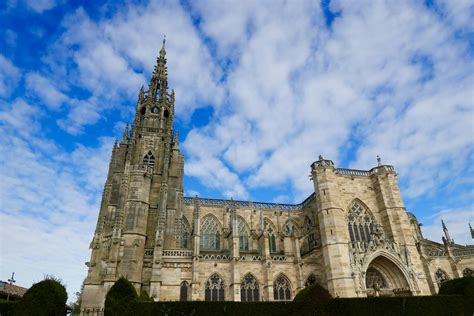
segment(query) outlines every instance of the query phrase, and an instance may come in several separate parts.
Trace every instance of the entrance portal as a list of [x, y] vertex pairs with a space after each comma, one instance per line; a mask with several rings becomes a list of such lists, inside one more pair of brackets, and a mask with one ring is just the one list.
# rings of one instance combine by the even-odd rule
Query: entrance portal
[[382, 296], [405, 295], [411, 295], [410, 287], [403, 273], [391, 260], [383, 256], [379, 256], [372, 261], [369, 265], [366, 272], [366, 284], [367, 296]]

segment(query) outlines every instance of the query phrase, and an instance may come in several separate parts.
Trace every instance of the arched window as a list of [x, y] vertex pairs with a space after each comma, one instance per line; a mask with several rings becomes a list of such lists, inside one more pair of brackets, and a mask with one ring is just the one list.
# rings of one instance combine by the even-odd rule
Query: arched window
[[242, 281], [241, 288], [241, 301], [244, 302], [259, 301], [259, 285], [257, 281], [253, 275], [249, 273], [249, 274], [245, 275]]
[[205, 301], [224, 301], [224, 290], [225, 288], [224, 283], [220, 276], [216, 273], [214, 273], [208, 280], [205, 285]]
[[181, 283], [180, 290], [180, 301], [188, 301], [189, 284], [185, 281]]
[[208, 215], [203, 218], [203, 221], [201, 227], [201, 249], [206, 250], [220, 250], [220, 234], [218, 221], [213, 215]]
[[244, 220], [239, 216], [240, 217], [237, 217], [238, 226], [239, 242], [239, 250], [242, 251], [248, 251], [249, 249], [249, 234], [247, 226]]
[[371, 233], [374, 231], [375, 224], [372, 218], [368, 212], [359, 202], [355, 201], [352, 205], [349, 211], [348, 216], [348, 225], [349, 235], [352, 242], [361, 241], [369, 241], [371, 237]]
[[384, 278], [380, 272], [376, 269], [372, 267], [367, 268], [366, 277], [366, 288], [369, 289], [379, 289], [384, 288], [386, 287], [386, 283]]
[[294, 236], [295, 233], [297, 228], [293, 220], [288, 220], [285, 224], [283, 228], [283, 233], [287, 236]]
[[305, 283], [305, 287], [310, 286], [308, 285], [316, 284], [317, 282], [316, 277], [312, 274], [310, 274], [307, 279]]
[[179, 247], [182, 248], [188, 248], [189, 244], [189, 237], [190, 235], [189, 230], [189, 226], [186, 219], [183, 216], [180, 220], [180, 228], [179, 243]]
[[435, 280], [438, 285], [438, 287], [441, 287], [441, 284], [446, 281], [449, 280], [447, 273], [440, 269], [438, 269], [435, 273]]
[[149, 167], [153, 168], [155, 163], [155, 158], [150, 150], [144, 157], [143, 160], [143, 164], [148, 166]]
[[473, 270], [469, 268], [465, 268], [463, 271], [463, 277], [470, 277], [474, 276], [474, 272]]
[[278, 276], [274, 283], [273, 287], [274, 293], [274, 300], [277, 301], [287, 301], [291, 300], [291, 288], [290, 284], [288, 280], [284, 275], [279, 275], [281, 276]]
[[304, 224], [304, 228], [307, 235], [307, 238], [309, 250], [310, 250], [316, 247], [317, 246], [317, 242], [315, 236], [316, 235], [312, 232], [313, 228], [313, 225], [311, 220], [307, 215], [305, 218]]
[[269, 245], [270, 253], [275, 253], [277, 252], [276, 245], [276, 241], [275, 232], [272, 224], [266, 220], [264, 222], [264, 229], [267, 233], [269, 238]]

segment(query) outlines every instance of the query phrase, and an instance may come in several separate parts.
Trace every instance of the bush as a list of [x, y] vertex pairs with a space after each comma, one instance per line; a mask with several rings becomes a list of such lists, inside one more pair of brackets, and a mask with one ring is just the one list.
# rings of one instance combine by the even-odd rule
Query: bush
[[149, 296], [148, 295], [146, 291], [144, 290], [142, 290], [138, 299], [139, 301], [144, 302], [153, 302], [154, 300]]
[[439, 295], [460, 295], [464, 296], [465, 300], [465, 307], [466, 305], [465, 314], [474, 314], [474, 277], [464, 277], [450, 280], [443, 282], [441, 286], [439, 291]]
[[439, 291], [439, 295], [462, 295], [467, 297], [474, 298], [474, 277], [464, 277], [450, 280], [443, 282]]
[[118, 279], [108, 292], [106, 296], [105, 303], [105, 307], [104, 316], [115, 316], [128, 315], [128, 312], [132, 304], [138, 300], [137, 292], [131, 283], [127, 279], [123, 278]]
[[328, 291], [323, 287], [319, 284], [312, 284], [299, 292], [292, 301], [297, 302], [302, 302], [310, 304], [317, 304], [328, 301], [328, 300], [332, 299], [332, 297]]
[[14, 313], [14, 309], [18, 303], [17, 301], [0, 301], [0, 315], [2, 316], [6, 316], [15, 315]]
[[15, 309], [15, 315], [29, 315], [48, 316], [65, 315], [66, 309], [67, 293], [65, 287], [61, 283], [61, 281], [53, 278], [49, 278], [35, 284], [27, 291], [18, 304]]

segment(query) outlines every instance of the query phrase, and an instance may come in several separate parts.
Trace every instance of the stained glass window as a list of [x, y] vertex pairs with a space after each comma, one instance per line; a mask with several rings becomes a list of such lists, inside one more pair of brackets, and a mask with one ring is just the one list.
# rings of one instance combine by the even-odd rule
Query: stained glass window
[[310, 250], [316, 247], [317, 245], [317, 241], [315, 235], [312, 231], [313, 231], [313, 225], [311, 220], [307, 215], [305, 218], [304, 228], [307, 235], [307, 238], [309, 250]]
[[241, 287], [241, 301], [245, 302], [258, 301], [259, 301], [259, 285], [256, 279], [250, 273], [246, 275], [245, 275], [242, 282]]
[[213, 216], [209, 215], [204, 217], [201, 226], [201, 249], [206, 250], [220, 250], [220, 236], [219, 225], [216, 218]]
[[269, 245], [270, 253], [274, 253], [277, 252], [276, 245], [276, 239], [274, 230], [272, 226], [268, 221], [264, 221], [264, 228], [268, 235], [269, 239]]
[[249, 234], [247, 226], [244, 220], [240, 217], [237, 218], [238, 224], [239, 243], [239, 247], [240, 251], [248, 251], [249, 249]]
[[288, 280], [285, 276], [281, 275], [275, 280], [273, 287], [274, 293], [274, 300], [277, 301], [287, 301], [291, 300], [291, 288], [290, 284]]
[[373, 221], [371, 217], [361, 204], [356, 201], [352, 205], [349, 211], [348, 218], [348, 226], [349, 236], [352, 242], [359, 241], [369, 241], [374, 227]]
[[188, 294], [189, 284], [185, 281], [181, 283], [180, 290], [180, 301], [188, 301]]
[[180, 223], [180, 227], [179, 244], [180, 248], [188, 248], [189, 244], [189, 238], [190, 234], [189, 231], [189, 227], [185, 218], [181, 218]]
[[223, 281], [219, 275], [215, 273], [208, 280], [205, 285], [205, 301], [224, 301], [224, 291], [225, 287]]

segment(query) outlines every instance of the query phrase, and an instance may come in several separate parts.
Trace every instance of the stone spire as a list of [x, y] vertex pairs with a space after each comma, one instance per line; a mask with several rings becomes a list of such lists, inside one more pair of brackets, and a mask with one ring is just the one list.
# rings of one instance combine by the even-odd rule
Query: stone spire
[[452, 240], [449, 234], [449, 233], [448, 229], [443, 220], [442, 218], [441, 220], [442, 226], [444, 233], [445, 237], [442, 238], [444, 243], [446, 244], [450, 244], [454, 243], [454, 240]]
[[127, 143], [129, 138], [129, 124], [127, 123], [124, 130], [122, 138], [121, 143]]
[[158, 99], [159, 103], [163, 103], [167, 98], [167, 92], [168, 86], [167, 77], [166, 56], [165, 43], [165, 39], [163, 39], [163, 44], [160, 50], [154, 70], [150, 81], [148, 94], [148, 98], [149, 102], [153, 102]]
[[175, 147], [177, 147], [179, 144], [179, 133], [176, 129], [176, 131], [174, 135], [173, 142]]
[[472, 239], [474, 239], [474, 230], [469, 222], [469, 226]]

